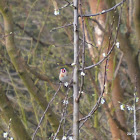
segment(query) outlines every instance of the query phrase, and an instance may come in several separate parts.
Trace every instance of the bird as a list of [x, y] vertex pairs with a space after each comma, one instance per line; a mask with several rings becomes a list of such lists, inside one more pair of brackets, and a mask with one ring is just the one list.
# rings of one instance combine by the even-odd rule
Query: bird
[[68, 73], [66, 69], [67, 68], [61, 68], [60, 71], [59, 78], [60, 82], [65, 83], [69, 83], [69, 78]]

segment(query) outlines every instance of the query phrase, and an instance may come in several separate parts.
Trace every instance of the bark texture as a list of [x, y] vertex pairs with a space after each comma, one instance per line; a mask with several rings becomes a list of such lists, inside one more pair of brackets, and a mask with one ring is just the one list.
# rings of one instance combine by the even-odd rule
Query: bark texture
[[139, 0], [135, 0], [135, 6], [134, 19], [136, 32], [137, 36], [137, 41], [139, 42], [137, 42], [139, 50], [140, 48], [140, 1]]
[[[111, 99], [110, 106], [110, 110], [114, 110], [115, 107], [115, 114], [111, 114], [114, 116], [116, 116], [117, 119], [124, 128], [126, 128], [126, 123], [124, 112], [122, 112], [119, 108], [120, 105], [119, 105], [118, 101], [123, 101], [123, 97], [122, 95], [123, 93], [121, 88], [120, 85], [119, 77], [118, 76], [114, 79], [113, 80], [114, 72], [114, 53], [112, 53], [109, 60], [108, 65], [109, 65], [108, 70], [108, 77], [107, 75], [108, 84], [110, 85], [109, 89], [110, 90], [106, 92], [111, 92]], [[130, 139], [126, 134], [125, 132], [121, 131], [117, 125], [117, 124], [113, 119], [111, 115], [110, 115], [108, 111], [106, 111], [106, 115], [107, 115], [110, 128], [112, 135], [112, 139], [115, 140], [120, 139], [124, 140], [126, 139]], [[97, 1], [91, 0], [89, 0], [89, 2], [91, 9], [92, 13], [100, 12], [105, 9], [105, 5], [104, 1], [102, 1], [99, 3], [97, 3]], [[105, 19], [105, 15], [99, 15], [101, 16], [97, 17], [97, 20], [99, 20], [99, 22], [104, 28]], [[103, 34], [102, 30], [101, 33], [102, 34], [97, 33], [96, 38], [96, 40], [102, 40], [99, 38], [102, 38]], [[108, 35], [105, 35], [103, 44], [105, 47], [105, 43], [106, 45], [108, 39]], [[89, 52], [90, 50], [90, 55], [92, 55], [92, 61], [93, 59], [93, 51], [91, 51], [92, 47], [90, 47]], [[96, 8], [98, 4], [99, 4], [98, 9]], [[104, 105], [104, 109], [106, 110], [106, 108]], [[101, 29], [97, 29], [97, 31], [99, 30]], [[100, 27], [95, 27], [98, 28]], [[98, 41], [97, 44], [98, 46]], [[102, 81], [101, 78], [100, 80]], [[101, 81], [100, 83], [102, 83]], [[103, 86], [102, 84], [101, 86]], [[105, 96], [107, 96], [106, 94]], [[102, 72], [103, 74], [103, 71]]]
[[78, 15], [78, 0], [74, 0], [73, 2], [74, 4], [74, 8], [75, 6], [74, 11], [74, 61], [75, 65], [73, 75], [73, 140], [79, 140], [79, 102], [77, 102], [79, 91], [79, 87], [78, 89], [79, 84], [78, 79], [78, 67], [79, 63], [78, 58], [79, 42], [78, 44], [79, 37], [79, 33], [78, 29], [79, 31]]

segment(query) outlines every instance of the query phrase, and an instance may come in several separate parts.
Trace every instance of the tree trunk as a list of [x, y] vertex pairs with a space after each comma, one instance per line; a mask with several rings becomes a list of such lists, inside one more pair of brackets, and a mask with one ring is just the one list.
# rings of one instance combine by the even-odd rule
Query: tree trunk
[[[113, 87], [112, 88], [112, 90], [106, 92], [110, 92], [111, 91], [112, 96], [110, 104], [110, 109], [111, 111], [114, 107], [116, 109], [115, 111], [117, 118], [124, 128], [125, 127], [126, 127], [124, 111], [123, 113], [119, 108], [119, 106], [118, 101], [122, 101], [123, 100], [122, 95], [122, 91], [120, 86], [120, 82], [118, 76], [114, 79], [114, 82], [109, 82], [109, 84], [115, 83], [109, 88]], [[112, 137], [114, 140], [119, 139], [127, 139], [127, 137], [125, 133], [119, 130], [118, 126], [117, 125], [112, 118], [108, 114], [108, 112], [106, 112], [107, 117], [108, 115], [108, 120], [110, 128], [112, 135]], [[105, 4], [102, 0], [100, 3], [97, 3], [97, 1], [93, 0], [89, 0], [89, 2], [91, 9], [92, 13], [95, 13], [100, 12], [105, 9]], [[112, 53], [109, 60], [108, 65], [109, 65], [108, 70], [109, 70], [108, 73], [107, 80], [111, 81], [113, 80], [114, 70], [114, 53]], [[96, 34], [97, 46], [99, 45], [98, 42], [99, 44], [101, 39], [102, 41], [103, 32], [101, 31], [100, 35], [98, 32], [99, 28], [98, 25], [95, 29]], [[98, 19], [99, 23], [104, 27], [105, 19], [105, 15], [101, 15], [98, 17], [95, 18]], [[105, 35], [104, 40], [102, 46], [107, 43], [108, 37], [109, 36]], [[93, 55], [93, 51], [91, 51], [92, 47], [89, 47], [90, 54]], [[98, 4], [99, 4], [98, 9], [96, 8]], [[106, 52], [106, 49], [103, 51]], [[92, 58], [92, 61], [93, 59], [94, 55]], [[101, 84], [101, 88], [103, 85]], [[103, 73], [103, 71], [100, 72]], [[103, 81], [100, 79], [99, 79], [99, 80]], [[101, 83], [102, 83], [103, 82], [99, 82]], [[109, 95], [104, 95], [107, 96]], [[87, 39], [87, 36], [86, 37]]]
[[140, 48], [140, 0], [135, 0], [135, 10], [134, 15], [135, 25], [135, 29], [137, 37], [137, 40], [138, 44], [137, 42], [139, 50]]
[[79, 140], [79, 102], [77, 101], [79, 92], [79, 88], [78, 85], [79, 87], [78, 76], [78, 67], [79, 63], [78, 59], [79, 43], [78, 44], [79, 40], [79, 33], [78, 29], [79, 31], [78, 15], [78, 0], [75, 0], [73, 1], [74, 5], [74, 63], [75, 63], [73, 75], [73, 140]]

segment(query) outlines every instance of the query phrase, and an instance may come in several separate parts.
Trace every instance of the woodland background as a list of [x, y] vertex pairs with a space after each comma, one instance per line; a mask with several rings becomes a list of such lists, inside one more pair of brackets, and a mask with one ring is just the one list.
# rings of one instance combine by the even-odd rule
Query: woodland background
[[[8, 135], [6, 139], [25, 140], [30, 140], [49, 102], [56, 92], [59, 86], [59, 76], [60, 68], [66, 67], [70, 74], [73, 70], [73, 57], [74, 53], [73, 46], [73, 8], [72, 1], [62, 0], [0, 0], [0, 88], [0, 140], [4, 139], [4, 134], [7, 133]], [[111, 49], [113, 43], [116, 43], [111, 53], [103, 63], [85, 71], [83, 91], [80, 99], [79, 116], [81, 118], [87, 116], [97, 102], [102, 92], [104, 93], [98, 108], [89, 118], [80, 129], [80, 140], [129, 140], [133, 139], [132, 133], [137, 130], [137, 139], [140, 139], [140, 123], [139, 119], [140, 95], [140, 59], [139, 55], [140, 49], [140, 0], [126, 0], [118, 7], [108, 12], [94, 16], [83, 17], [84, 25], [85, 39], [84, 43], [82, 23], [81, 17], [79, 17], [79, 67], [82, 65], [82, 46], [85, 42], [85, 66], [89, 66], [96, 63], [107, 55], [108, 49]], [[51, 103], [46, 115], [41, 124], [41, 126], [36, 134], [35, 139], [42, 140], [52, 139], [58, 128], [61, 121], [61, 127], [57, 136], [60, 140], [62, 138], [72, 139], [72, 135], [73, 101], [73, 92], [72, 88], [67, 91], [67, 87], [61, 86], [61, 88]], [[89, 0], [87, 1], [81, 0], [81, 7], [83, 15], [99, 13], [116, 5], [121, 0]], [[119, 18], [121, 18], [117, 40], [115, 40]], [[79, 71], [79, 82], [81, 78]], [[79, 9], [79, 14], [82, 12]]]

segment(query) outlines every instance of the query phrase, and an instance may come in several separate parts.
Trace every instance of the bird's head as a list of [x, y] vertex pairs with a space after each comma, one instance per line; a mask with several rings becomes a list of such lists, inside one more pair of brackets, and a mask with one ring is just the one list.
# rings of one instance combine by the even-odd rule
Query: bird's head
[[67, 70], [65, 68], [61, 68], [60, 72], [63, 74], [67, 73]]

